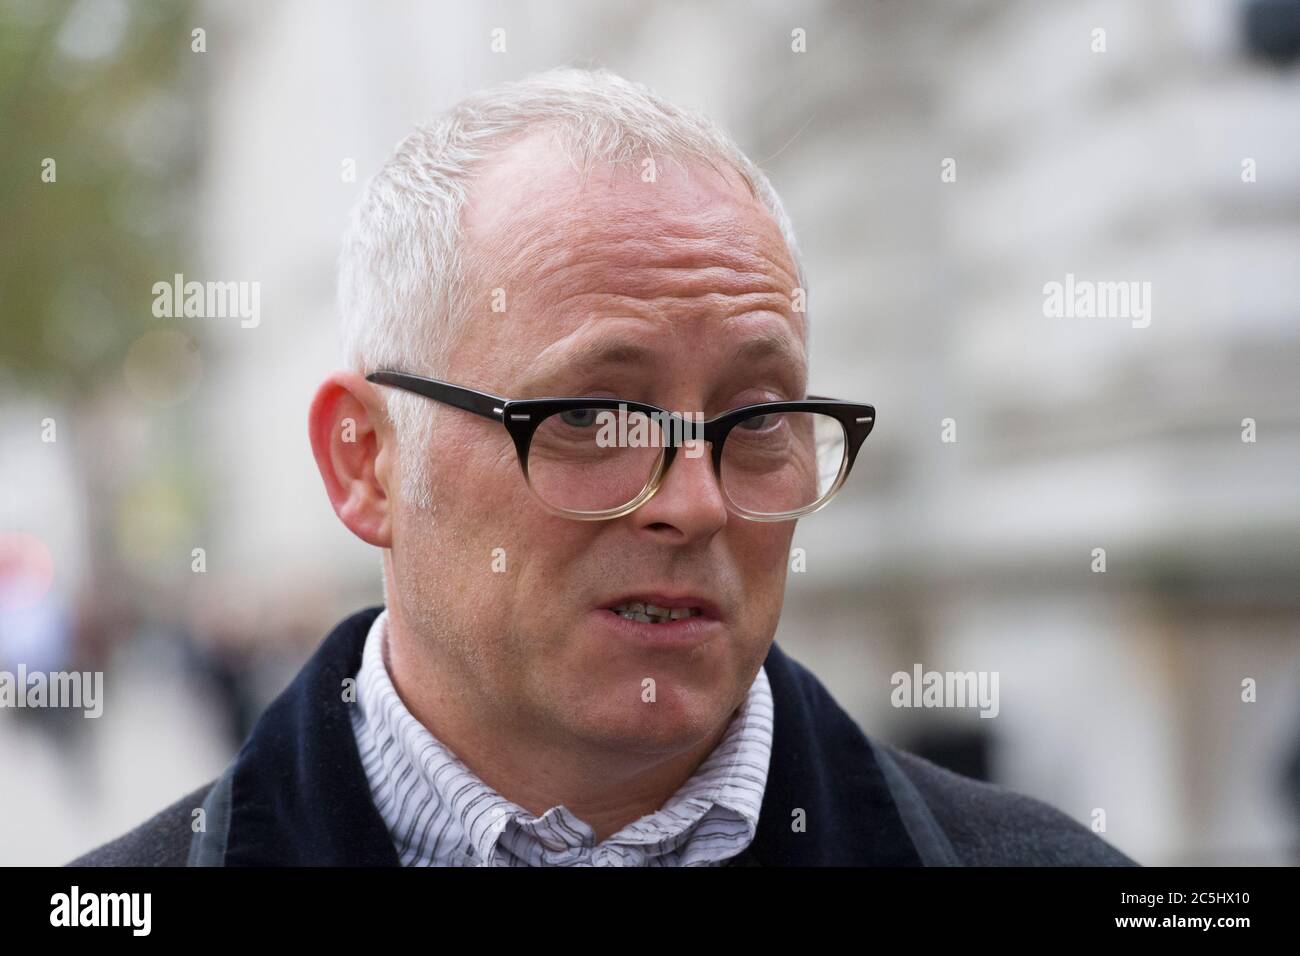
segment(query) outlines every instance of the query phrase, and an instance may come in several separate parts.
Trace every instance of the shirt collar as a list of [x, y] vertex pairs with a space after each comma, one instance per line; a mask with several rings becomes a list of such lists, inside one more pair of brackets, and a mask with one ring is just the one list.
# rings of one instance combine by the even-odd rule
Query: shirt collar
[[767, 674], [761, 668], [718, 745], [660, 810], [632, 822], [596, 846], [592, 828], [561, 804], [536, 817], [489, 787], [409, 712], [395, 689], [384, 661], [389, 619], [386, 609], [376, 617], [368, 632], [357, 678], [358, 706], [353, 709], [353, 729], [372, 796], [402, 862], [408, 865], [558, 865], [589, 863], [684, 865], [713, 865], [744, 851], [756, 836], [770, 760], [773, 731], [773, 702]]
[[[214, 787], [212, 824], [193, 839], [223, 866], [396, 866], [400, 863], [384, 822], [376, 810], [362, 766], [353, 729], [355, 678], [361, 666], [366, 635], [382, 607], [370, 606], [340, 620], [288, 686], [265, 711], [222, 778], [225, 789]], [[764, 662], [775, 709], [771, 761], [756, 838], [740, 858], [761, 866], [917, 866], [927, 862], [903, 816], [925, 810], [919, 799], [889, 785], [886, 755], [843, 711], [818, 679], [773, 641]]]

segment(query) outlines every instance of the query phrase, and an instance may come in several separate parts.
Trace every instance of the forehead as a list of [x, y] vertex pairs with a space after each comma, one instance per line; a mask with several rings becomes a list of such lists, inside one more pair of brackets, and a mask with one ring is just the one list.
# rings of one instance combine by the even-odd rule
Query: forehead
[[501, 151], [479, 170], [470, 191], [462, 218], [470, 299], [487, 312], [491, 291], [501, 289], [508, 304], [504, 321], [470, 323], [458, 353], [467, 347], [484, 363], [507, 362], [505, 329], [514, 348], [534, 354], [572, 345], [576, 354], [589, 353], [597, 340], [630, 338], [666, 346], [684, 334], [715, 351], [730, 344], [743, 349], [749, 339], [785, 339], [793, 361], [805, 364], [803, 322], [791, 309], [797, 270], [778, 226], [734, 169], [657, 158], [653, 167], [640, 162], [617, 167], [599, 163], [580, 171], [547, 134], [539, 131]]
[[523, 278], [581, 265], [584, 259], [609, 256], [615, 265], [640, 264], [644, 255], [673, 260], [706, 260], [737, 271], [770, 272], [787, 290], [795, 284], [795, 266], [776, 224], [736, 171], [720, 163], [715, 167], [691, 160], [687, 166], [669, 157], [650, 158], [624, 165], [597, 164], [581, 171], [544, 130], [521, 139], [491, 158], [480, 170], [471, 188], [463, 219], [466, 246], [472, 258], [484, 271]]

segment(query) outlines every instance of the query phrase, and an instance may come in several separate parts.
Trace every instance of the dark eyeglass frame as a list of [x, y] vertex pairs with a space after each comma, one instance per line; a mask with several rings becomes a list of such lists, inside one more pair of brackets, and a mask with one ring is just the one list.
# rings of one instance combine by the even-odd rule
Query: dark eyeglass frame
[[[509, 399], [430, 378], [392, 370], [379, 370], [366, 375], [367, 381], [403, 389], [501, 423], [512, 437], [525, 481], [539, 503], [554, 514], [577, 520], [607, 520], [627, 515], [650, 499], [659, 489], [679, 446], [672, 442], [661, 447], [660, 461], [641, 493], [629, 503], [616, 508], [593, 511], [577, 511], [559, 508], [544, 500], [531, 483], [528, 470], [528, 452], [535, 432], [548, 417], [576, 408], [639, 411], [655, 420], [668, 421], [677, 435], [703, 441], [711, 445], [714, 474], [729, 510], [748, 520], [768, 522], [794, 520], [821, 509], [835, 496], [847, 477], [861, 446], [875, 425], [875, 407], [813, 395], [804, 400], [756, 403], [733, 409], [702, 423], [684, 419], [678, 414], [647, 403], [598, 397], [568, 398]], [[774, 515], [748, 511], [731, 500], [722, 479], [722, 452], [727, 437], [735, 427], [748, 418], [786, 412], [818, 413], [836, 419], [845, 431], [845, 455], [834, 483], [817, 501], [799, 510]]]

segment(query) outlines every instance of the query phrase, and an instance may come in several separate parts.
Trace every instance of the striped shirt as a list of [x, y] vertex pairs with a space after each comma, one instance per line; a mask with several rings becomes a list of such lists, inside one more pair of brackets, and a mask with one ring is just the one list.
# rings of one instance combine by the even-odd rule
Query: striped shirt
[[597, 845], [592, 828], [561, 804], [536, 817], [498, 793], [481, 780], [409, 712], [394, 688], [386, 665], [387, 609], [375, 619], [367, 637], [357, 678], [357, 702], [351, 709], [353, 730], [374, 801], [403, 866], [715, 866], [742, 852], [754, 839], [768, 771], [773, 727], [773, 703], [767, 676], [762, 667], [720, 743], [662, 808], [626, 826]]

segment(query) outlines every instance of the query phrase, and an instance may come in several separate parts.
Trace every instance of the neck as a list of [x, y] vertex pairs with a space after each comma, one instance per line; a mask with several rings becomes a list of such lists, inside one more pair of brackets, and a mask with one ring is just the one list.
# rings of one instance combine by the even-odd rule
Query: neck
[[411, 633], [390, 601], [385, 664], [396, 691], [410, 713], [491, 789], [538, 817], [556, 805], [563, 805], [592, 827], [597, 843], [663, 806], [717, 746], [727, 731], [728, 721], [698, 744], [671, 754], [643, 754], [593, 746], [588, 741], [554, 735], [487, 688], [479, 689], [454, 659]]

